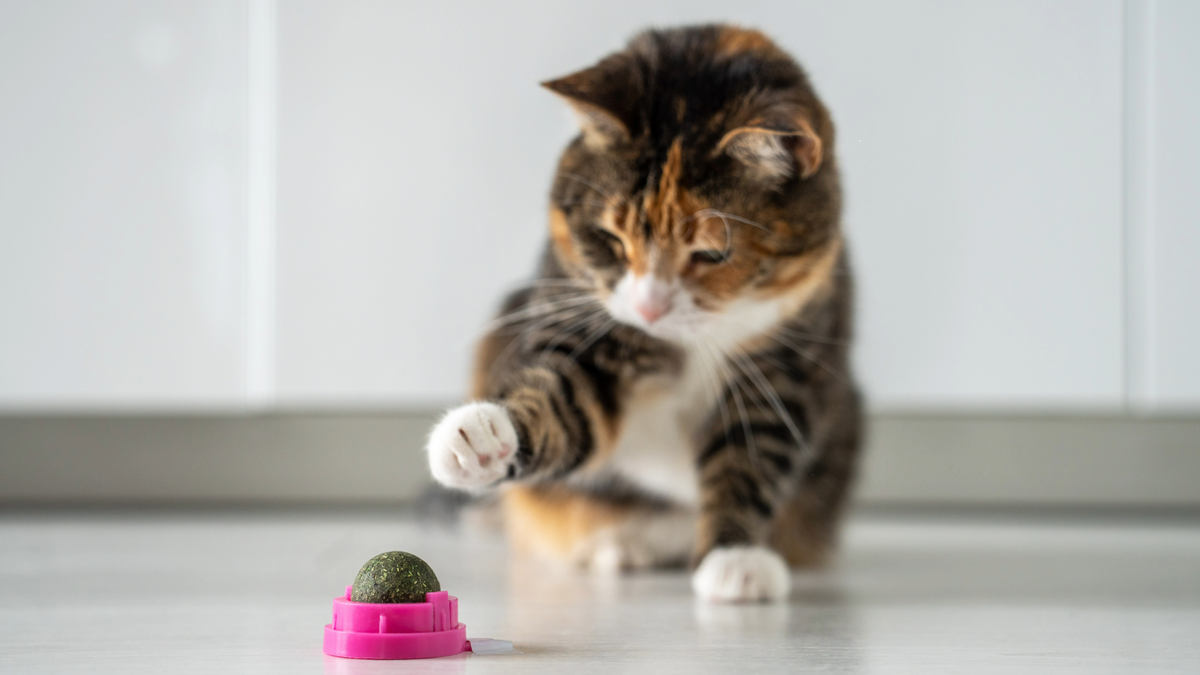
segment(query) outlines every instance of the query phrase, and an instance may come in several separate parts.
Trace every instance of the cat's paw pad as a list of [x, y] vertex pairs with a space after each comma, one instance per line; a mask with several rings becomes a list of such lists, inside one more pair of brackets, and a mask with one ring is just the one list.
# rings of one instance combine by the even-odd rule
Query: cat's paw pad
[[778, 553], [768, 548], [756, 546], [715, 548], [706, 555], [692, 578], [693, 590], [699, 598], [715, 602], [737, 602], [778, 601], [786, 598], [790, 589], [790, 573], [786, 563]]
[[506, 477], [516, 457], [518, 442], [516, 431], [504, 407], [491, 403], [484, 402], [464, 405], [449, 412], [435, 427], [430, 436], [427, 447], [431, 473], [436, 480], [446, 486], [463, 489], [476, 489], [486, 487]]

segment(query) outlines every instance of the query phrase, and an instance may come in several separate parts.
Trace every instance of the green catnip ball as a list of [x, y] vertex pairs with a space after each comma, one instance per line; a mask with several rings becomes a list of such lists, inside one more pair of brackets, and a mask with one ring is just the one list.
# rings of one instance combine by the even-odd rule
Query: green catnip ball
[[440, 584], [431, 567], [419, 557], [405, 552], [393, 551], [378, 555], [366, 562], [356, 576], [352, 589], [351, 600], [355, 602], [376, 603], [424, 603], [426, 593], [441, 591]]

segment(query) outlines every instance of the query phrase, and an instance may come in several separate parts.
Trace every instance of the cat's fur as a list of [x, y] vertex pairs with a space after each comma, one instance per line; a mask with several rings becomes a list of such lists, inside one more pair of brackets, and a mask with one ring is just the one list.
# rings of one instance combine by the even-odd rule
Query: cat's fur
[[576, 108], [583, 131], [564, 151], [551, 192], [549, 241], [536, 282], [506, 299], [501, 316], [479, 346], [472, 403], [449, 412], [432, 432], [428, 448], [432, 474], [445, 485], [473, 490], [502, 483], [510, 535], [521, 545], [600, 568], [618, 569], [686, 562], [698, 564], [692, 583], [699, 596], [717, 600], [779, 599], [789, 591], [786, 565], [816, 564], [830, 551], [855, 464], [860, 435], [859, 397], [850, 377], [851, 285], [840, 222], [841, 199], [831, 118], [796, 63], [761, 33], [724, 25], [642, 32], [625, 48], [583, 71], [544, 84]]

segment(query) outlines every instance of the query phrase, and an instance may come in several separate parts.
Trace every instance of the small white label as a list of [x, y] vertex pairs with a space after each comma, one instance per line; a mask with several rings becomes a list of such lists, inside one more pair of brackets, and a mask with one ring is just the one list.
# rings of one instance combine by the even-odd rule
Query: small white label
[[469, 641], [471, 646], [471, 650], [474, 654], [487, 655], [491, 655], [510, 654], [514, 652], [513, 643], [510, 641], [485, 638], [471, 638]]

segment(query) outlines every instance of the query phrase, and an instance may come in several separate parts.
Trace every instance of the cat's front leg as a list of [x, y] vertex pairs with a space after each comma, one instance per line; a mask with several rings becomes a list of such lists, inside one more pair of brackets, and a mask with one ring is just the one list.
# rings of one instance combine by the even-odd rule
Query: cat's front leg
[[699, 563], [692, 580], [693, 590], [702, 599], [718, 602], [780, 601], [786, 598], [790, 590], [790, 571], [783, 557], [768, 544], [773, 519], [788, 497], [797, 452], [795, 440], [783, 425], [750, 422], [746, 429], [736, 422], [734, 430], [724, 430], [698, 458], [701, 489], [701, 513], [695, 557]]
[[551, 354], [542, 359], [542, 363], [512, 372], [496, 390], [497, 397], [491, 401], [470, 403], [450, 411], [437, 425], [430, 436], [427, 448], [431, 471], [436, 480], [449, 487], [472, 490], [486, 487], [506, 479], [542, 480], [561, 478], [584, 464], [598, 448], [605, 447], [611, 443], [613, 417], [601, 404], [595, 373], [583, 369], [576, 361]]

